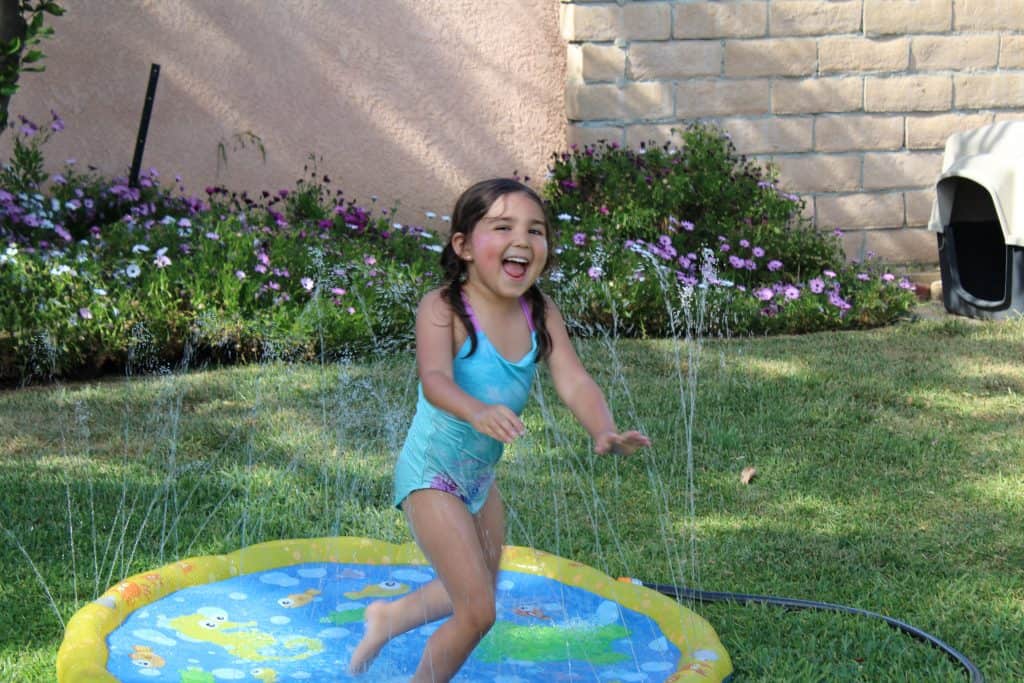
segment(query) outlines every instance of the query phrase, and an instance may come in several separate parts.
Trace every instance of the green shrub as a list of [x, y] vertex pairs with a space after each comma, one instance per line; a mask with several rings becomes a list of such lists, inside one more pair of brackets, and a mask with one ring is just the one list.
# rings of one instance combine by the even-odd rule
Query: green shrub
[[[429, 229], [394, 221], [394, 211], [349, 199], [312, 165], [295, 188], [251, 196], [218, 187], [206, 188], [205, 197], [185, 196], [182, 186], [166, 187], [154, 169], [141, 174], [137, 188], [122, 178], [108, 179], [70, 163], [47, 179], [41, 145], [64, 126], [56, 115], [46, 131], [25, 120], [0, 181], [0, 380], [84, 374], [136, 366], [144, 370], [182, 361], [246, 361], [269, 357], [308, 359], [380, 352], [412, 344], [415, 307], [424, 292], [437, 284], [440, 223], [427, 213]], [[800, 199], [777, 191], [768, 172], [736, 156], [728, 139], [709, 128], [689, 128], [680, 147], [649, 147], [637, 153], [607, 145], [557, 155], [544, 191], [556, 222], [555, 264], [544, 283], [578, 334], [603, 329], [626, 335], [781, 333], [880, 325], [892, 321], [911, 305], [909, 284], [884, 271], [884, 264], [845, 264], [836, 236], [815, 231], [802, 220]]]
[[[728, 137], [710, 126], [694, 125], [681, 134], [681, 144], [647, 145], [636, 151], [605, 143], [556, 155], [544, 192], [559, 223], [558, 269], [551, 275], [557, 288], [571, 282], [571, 306], [584, 312], [608, 311], [609, 296], [618, 301], [616, 327], [627, 334], [671, 334], [662, 291], [670, 284], [676, 299], [713, 306], [714, 314], [703, 318], [707, 329], [732, 333], [795, 332], [889, 324], [914, 302], [909, 281], [895, 279], [880, 263], [846, 263], [837, 232], [825, 233], [814, 229], [803, 216], [803, 201], [776, 188], [774, 173], [738, 155]], [[695, 287], [708, 287], [699, 298], [685, 292]]]

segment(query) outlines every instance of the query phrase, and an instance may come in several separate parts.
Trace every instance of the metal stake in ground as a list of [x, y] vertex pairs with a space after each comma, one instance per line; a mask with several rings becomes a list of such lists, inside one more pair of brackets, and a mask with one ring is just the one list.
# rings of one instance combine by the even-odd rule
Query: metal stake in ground
[[143, 109], [130, 173], [129, 181], [130, 187], [137, 188], [139, 184], [139, 175], [148, 129], [156, 89], [160, 71], [160, 65], [151, 63], [151, 70]]

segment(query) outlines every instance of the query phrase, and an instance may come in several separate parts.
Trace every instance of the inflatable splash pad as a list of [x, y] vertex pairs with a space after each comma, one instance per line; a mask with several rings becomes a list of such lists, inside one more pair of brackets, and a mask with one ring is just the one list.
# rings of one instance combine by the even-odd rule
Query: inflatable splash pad
[[[399, 597], [436, 577], [414, 544], [397, 545], [362, 538], [344, 537], [266, 542], [225, 555], [190, 558], [121, 581], [71, 617], [56, 661], [59, 683], [139, 682], [216, 683], [223, 681], [406, 681], [415, 669], [426, 640], [442, 621], [414, 629], [387, 644], [367, 674], [357, 678], [346, 675], [348, 661], [363, 632], [363, 609], [373, 600]], [[708, 622], [673, 600], [643, 586], [616, 580], [590, 567], [531, 548], [507, 546], [497, 589], [497, 621], [454, 680], [470, 682], [523, 683], [534, 681], [642, 681], [646, 682], [725, 681], [732, 673], [731, 661]]]

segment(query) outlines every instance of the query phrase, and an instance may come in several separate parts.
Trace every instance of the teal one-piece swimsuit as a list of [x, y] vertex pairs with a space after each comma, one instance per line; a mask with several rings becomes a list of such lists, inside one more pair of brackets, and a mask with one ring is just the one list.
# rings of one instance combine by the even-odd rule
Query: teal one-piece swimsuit
[[[468, 423], [432, 405], [425, 397], [421, 383], [418, 389], [418, 400], [415, 414], [396, 465], [394, 479], [394, 503], [398, 508], [412, 491], [424, 489], [435, 489], [448, 492], [462, 500], [473, 515], [483, 507], [495, 477], [496, 466], [503, 452], [504, 443], [477, 431]], [[525, 407], [535, 373], [537, 340], [528, 303], [521, 297], [520, 304], [531, 330], [531, 350], [521, 359], [513, 363], [501, 356], [483, 331], [468, 302], [464, 299], [467, 311], [477, 336], [477, 346], [473, 355], [468, 355], [471, 343], [468, 336], [453, 360], [453, 378], [456, 384], [468, 394], [485, 403], [505, 405], [519, 415]]]

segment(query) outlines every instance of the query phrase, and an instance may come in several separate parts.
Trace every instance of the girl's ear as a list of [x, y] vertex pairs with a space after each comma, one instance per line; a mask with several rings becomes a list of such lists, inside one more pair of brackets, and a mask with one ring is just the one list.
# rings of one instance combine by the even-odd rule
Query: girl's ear
[[466, 239], [466, 234], [462, 232], [456, 232], [451, 237], [451, 243], [453, 250], [458, 257], [464, 261], [471, 261], [473, 260], [469, 242]]

